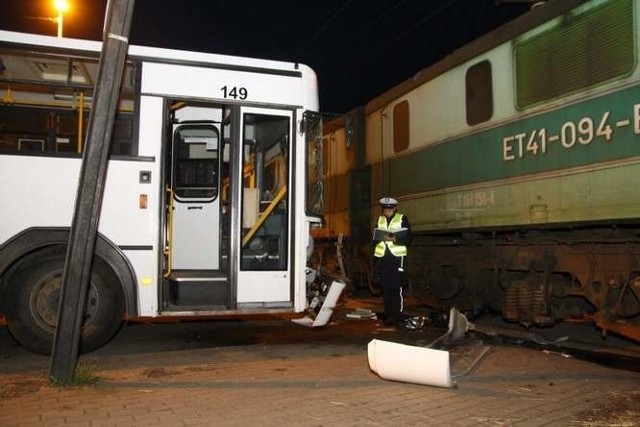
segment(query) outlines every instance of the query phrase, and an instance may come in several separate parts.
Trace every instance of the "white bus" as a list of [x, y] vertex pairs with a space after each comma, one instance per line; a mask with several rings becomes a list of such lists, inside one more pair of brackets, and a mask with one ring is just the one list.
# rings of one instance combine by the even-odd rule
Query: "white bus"
[[[307, 309], [305, 274], [311, 227], [321, 219], [322, 200], [321, 121], [318, 112], [317, 80], [313, 70], [301, 64], [136, 46], [129, 47], [112, 140], [84, 323], [81, 334], [81, 351], [97, 349], [114, 335], [124, 319], [211, 316], [262, 313], [297, 313]], [[62, 276], [92, 98], [99, 68], [100, 42], [0, 31], [0, 311], [13, 338], [32, 352], [50, 354], [56, 324]]]

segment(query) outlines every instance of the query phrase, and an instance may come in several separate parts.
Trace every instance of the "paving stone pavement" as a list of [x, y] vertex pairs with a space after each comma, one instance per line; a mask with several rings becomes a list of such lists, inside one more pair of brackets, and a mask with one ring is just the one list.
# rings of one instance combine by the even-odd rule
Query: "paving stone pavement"
[[[0, 366], [0, 426], [248, 426], [430, 426], [558, 426], [637, 425], [640, 421], [640, 373], [618, 370], [554, 353], [527, 348], [491, 345], [471, 341], [464, 346], [451, 349], [453, 376], [472, 370], [456, 378], [457, 387], [449, 389], [383, 380], [368, 368], [366, 344], [371, 338], [421, 344], [416, 332], [386, 333], [377, 330], [372, 320], [341, 323], [297, 342], [272, 340], [241, 345], [108, 355], [99, 352], [80, 359], [100, 380], [96, 385], [56, 387], [47, 383], [47, 369], [42, 360], [23, 370]], [[281, 321], [274, 327], [285, 335], [299, 327]], [[354, 324], [365, 333], [357, 339], [338, 339], [355, 332]], [[488, 352], [481, 358], [476, 358], [480, 350]]]

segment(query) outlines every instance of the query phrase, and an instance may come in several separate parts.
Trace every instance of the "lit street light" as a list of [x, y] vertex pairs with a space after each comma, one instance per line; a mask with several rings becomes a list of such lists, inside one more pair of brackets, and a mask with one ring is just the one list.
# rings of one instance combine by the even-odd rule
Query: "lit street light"
[[58, 37], [62, 37], [63, 33], [63, 14], [69, 10], [69, 4], [67, 0], [54, 0], [54, 8], [58, 13], [57, 18], [55, 18], [58, 27], [57, 34]]
[[62, 38], [63, 34], [63, 14], [69, 10], [69, 4], [68, 0], [53, 0], [53, 4], [54, 8], [57, 12], [57, 16], [53, 17], [37, 17], [29, 16], [28, 19], [42, 20], [57, 23], [57, 36]]

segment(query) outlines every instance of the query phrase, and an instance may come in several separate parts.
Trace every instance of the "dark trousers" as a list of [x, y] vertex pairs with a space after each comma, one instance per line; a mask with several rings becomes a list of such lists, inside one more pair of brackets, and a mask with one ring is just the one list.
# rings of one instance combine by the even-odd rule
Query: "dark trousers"
[[401, 265], [402, 257], [396, 257], [387, 252], [380, 260], [381, 283], [383, 292], [383, 297], [385, 317], [385, 323], [395, 325], [399, 324], [403, 307], [402, 288], [402, 273], [399, 269]]

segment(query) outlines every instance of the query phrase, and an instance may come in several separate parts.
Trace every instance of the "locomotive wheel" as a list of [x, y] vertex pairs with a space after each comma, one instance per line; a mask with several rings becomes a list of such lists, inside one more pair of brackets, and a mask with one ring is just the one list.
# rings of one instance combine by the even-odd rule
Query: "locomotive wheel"
[[[11, 334], [22, 346], [35, 353], [46, 355], [51, 353], [57, 321], [65, 258], [61, 254], [30, 264], [17, 271], [9, 284], [6, 315], [7, 325]], [[98, 259], [94, 260], [80, 336], [80, 351], [84, 353], [97, 349], [113, 337], [121, 325], [125, 310], [124, 297], [118, 282], [109, 268]]]

